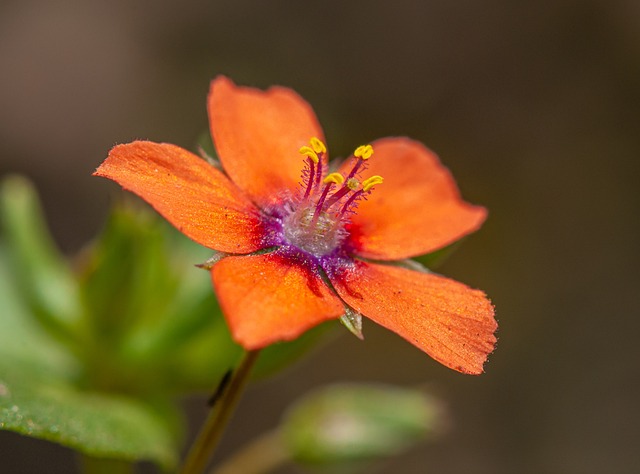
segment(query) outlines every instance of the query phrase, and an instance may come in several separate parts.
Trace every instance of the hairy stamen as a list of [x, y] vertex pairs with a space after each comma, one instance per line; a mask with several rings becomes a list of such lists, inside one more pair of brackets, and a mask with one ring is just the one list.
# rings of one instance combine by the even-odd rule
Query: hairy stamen
[[[345, 224], [349, 215], [354, 211], [356, 201], [370, 192], [375, 185], [381, 184], [383, 180], [380, 176], [372, 176], [361, 183], [357, 176], [366, 166], [366, 161], [374, 154], [371, 145], [364, 145], [357, 148], [353, 153], [354, 164], [346, 179], [341, 173], [335, 172], [325, 175], [326, 166], [325, 161], [326, 147], [322, 141], [316, 137], [312, 137], [307, 145], [302, 146], [299, 151], [306, 159], [306, 167], [302, 174], [304, 193], [299, 201], [294, 200], [291, 204], [290, 212], [283, 220], [283, 236], [287, 242], [315, 256], [321, 256], [333, 252], [340, 244], [346, 235]], [[340, 203], [344, 203], [336, 210], [329, 210]]]

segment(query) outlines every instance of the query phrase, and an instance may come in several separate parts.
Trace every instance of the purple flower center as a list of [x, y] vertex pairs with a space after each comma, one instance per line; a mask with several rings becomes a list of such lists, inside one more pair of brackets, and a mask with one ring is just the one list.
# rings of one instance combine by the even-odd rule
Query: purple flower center
[[338, 253], [348, 233], [346, 227], [360, 200], [365, 198], [372, 190], [374, 186], [383, 182], [381, 176], [373, 176], [361, 182], [358, 175], [366, 168], [367, 161], [373, 153], [373, 148], [369, 145], [358, 147], [352, 156], [353, 166], [346, 178], [339, 172], [326, 173], [324, 161], [326, 147], [318, 138], [312, 138], [309, 146], [304, 146], [298, 151], [306, 157], [298, 195], [286, 200], [281, 207], [270, 214], [274, 217], [270, 243], [276, 245], [284, 245], [296, 248], [308, 255], [319, 258]]

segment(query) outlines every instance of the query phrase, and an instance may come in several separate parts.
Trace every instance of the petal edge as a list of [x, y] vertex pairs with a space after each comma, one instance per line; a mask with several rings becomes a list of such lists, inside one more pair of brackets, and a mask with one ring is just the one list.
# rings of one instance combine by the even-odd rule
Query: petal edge
[[247, 253], [260, 249], [262, 237], [264, 232], [258, 209], [220, 172], [195, 155], [175, 145], [142, 141], [137, 141], [127, 144], [115, 146], [94, 174], [117, 182], [126, 189], [135, 193], [146, 201], [179, 230], [193, 240], [207, 247], [220, 251], [232, 253]]
[[492, 305], [483, 292], [472, 289], [461, 283], [438, 275], [413, 271], [398, 267], [356, 261], [350, 268], [330, 272], [330, 277], [335, 289], [343, 300], [360, 313], [399, 335], [419, 348], [444, 365], [460, 372], [475, 375], [482, 373], [487, 356], [493, 351], [496, 341], [494, 333], [497, 328]]
[[323, 134], [312, 107], [292, 89], [275, 86], [265, 91], [249, 87], [237, 86], [228, 78], [221, 75], [211, 82], [208, 100], [208, 109], [211, 133], [220, 160], [231, 180], [247, 193], [255, 203], [262, 207], [267, 207], [282, 198], [282, 194], [298, 192], [304, 161], [298, 151], [301, 146], [306, 145], [313, 136], [323, 139]]
[[350, 241], [355, 253], [366, 258], [378, 260], [396, 260], [418, 256], [440, 249], [479, 229], [486, 217], [486, 208], [469, 204], [461, 198], [456, 184], [449, 170], [441, 164], [437, 156], [422, 144], [409, 138], [391, 137], [373, 141], [374, 154], [368, 161], [367, 175], [381, 175], [385, 182], [370, 194], [366, 201], [361, 201], [352, 220]]

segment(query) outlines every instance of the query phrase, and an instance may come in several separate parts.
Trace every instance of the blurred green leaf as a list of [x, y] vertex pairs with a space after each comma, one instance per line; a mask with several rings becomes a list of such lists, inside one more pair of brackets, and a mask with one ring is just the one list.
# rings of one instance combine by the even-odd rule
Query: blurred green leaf
[[211, 164], [216, 167], [220, 167], [219, 160], [212, 140], [211, 135], [209, 130], [205, 130], [198, 136], [197, 143], [197, 147], [199, 152], [201, 156]]
[[428, 254], [423, 255], [412, 258], [429, 269], [434, 269], [442, 264], [458, 249], [461, 244], [465, 239], [463, 238], [447, 246], [435, 251]]
[[86, 254], [80, 280], [82, 301], [92, 333], [99, 336], [99, 343], [107, 345], [117, 345], [124, 335], [139, 325], [153, 327], [164, 314], [167, 306], [171, 303], [177, 290], [178, 282], [169, 264], [163, 230], [156, 219], [146, 213], [134, 212], [124, 207], [115, 207], [112, 212], [105, 228], [97, 241]]
[[140, 401], [112, 394], [78, 390], [63, 379], [52, 377], [44, 367], [3, 354], [0, 358], [0, 428], [43, 439], [53, 441], [95, 457], [129, 460], [151, 460], [167, 468], [175, 467], [178, 455], [176, 441], [171, 431], [171, 424], [150, 406]]
[[[178, 347], [166, 350], [157, 360], [160, 365], [159, 369], [163, 374], [165, 389], [174, 392], [213, 391], [226, 371], [233, 367], [241, 352], [241, 348], [232, 341], [225, 321], [221, 314], [211, 311], [205, 325], [185, 343]], [[217, 308], [211, 288], [208, 292], [210, 308]]]
[[11, 355], [25, 361], [36, 363], [51, 373], [67, 376], [77, 372], [79, 365], [77, 360], [69, 353], [68, 349], [43, 328], [36, 319], [30, 317], [31, 309], [25, 302], [16, 288], [17, 281], [12, 277], [11, 267], [8, 263], [6, 245], [0, 240], [0, 357], [4, 355]]
[[439, 433], [442, 427], [443, 413], [441, 404], [422, 391], [387, 386], [346, 384], [326, 387], [305, 397], [290, 410], [283, 422], [284, 441], [293, 459], [304, 465], [330, 468], [342, 472], [350, 472], [361, 468], [369, 462], [402, 452], [427, 436]]
[[[163, 304], [161, 308], [153, 308], [151, 315], [143, 319], [143, 323], [133, 328], [128, 336], [125, 349], [134, 357], [137, 352], [141, 357], [163, 358], [181, 351], [193, 352], [186, 345], [199, 345], [201, 340], [209, 338], [206, 342], [212, 347], [226, 350], [231, 343], [229, 334], [224, 325], [221, 311], [214, 294], [209, 274], [194, 266], [210, 257], [212, 251], [192, 242], [153, 214], [137, 212], [132, 216], [139, 226], [145, 220], [152, 219], [162, 232], [164, 244], [159, 250], [158, 259], [164, 259], [169, 263], [167, 272], [172, 275], [171, 300]], [[143, 300], [154, 298], [157, 288], [153, 287]], [[230, 361], [236, 360], [238, 353], [235, 349], [228, 359]], [[137, 261], [136, 265], [149, 265], [144, 261]]]
[[77, 294], [78, 290], [76, 282], [63, 257], [57, 249], [47, 229], [37, 197], [32, 185], [25, 179], [18, 176], [9, 176], [0, 183], [0, 221], [5, 242], [11, 257], [7, 262], [11, 267], [14, 278], [17, 283], [16, 287], [31, 310], [45, 328], [57, 337], [72, 345], [75, 340], [75, 334], [81, 315], [81, 311]]
[[0, 429], [6, 429], [30, 436], [56, 442], [94, 456], [133, 460], [148, 459], [169, 467], [173, 466], [177, 455], [174, 436], [176, 414], [166, 409], [159, 411], [144, 402], [109, 394], [81, 390], [73, 383], [81, 372], [81, 364], [63, 345], [29, 316], [31, 309], [23, 303], [13, 288], [4, 246], [0, 243], [0, 400]]
[[[193, 266], [208, 254], [152, 214], [127, 205], [121, 205], [114, 208], [102, 234], [84, 254], [84, 266], [79, 276], [88, 327], [84, 358], [87, 364], [88, 386], [144, 395], [159, 393], [168, 395], [200, 388], [204, 379], [208, 388], [235, 360], [238, 350], [231, 342], [225, 328], [211, 322], [221, 318], [208, 275]], [[188, 356], [201, 354], [205, 344], [208, 353], [213, 353], [218, 362], [210, 366], [196, 363]]]

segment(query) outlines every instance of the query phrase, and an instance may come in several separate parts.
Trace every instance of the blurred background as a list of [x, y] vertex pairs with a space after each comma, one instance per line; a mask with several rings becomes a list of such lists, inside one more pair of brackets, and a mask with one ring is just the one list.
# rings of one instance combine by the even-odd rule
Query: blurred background
[[[205, 99], [211, 77], [223, 73], [241, 84], [265, 87], [276, 83], [294, 88], [315, 107], [333, 156], [346, 156], [356, 146], [382, 136], [407, 135], [422, 141], [437, 152], [456, 178], [466, 200], [487, 206], [491, 214], [483, 229], [467, 241], [438, 271], [487, 292], [496, 306], [500, 326], [498, 347], [480, 377], [464, 376], [444, 368], [401, 339], [365, 321], [365, 343], [346, 333], [276, 378], [253, 386], [245, 397], [222, 446], [220, 457], [239, 446], [243, 440], [274, 425], [289, 402], [305, 391], [328, 382], [360, 380], [409, 386], [426, 385], [447, 401], [452, 416], [450, 432], [443, 439], [385, 463], [380, 472], [425, 473], [625, 473], [640, 470], [640, 365], [638, 291], [640, 284], [640, 189], [640, 3], [635, 0], [478, 1], [252, 1], [242, 0], [174, 2], [162, 0], [113, 0], [109, 2], [2, 0], [0, 14], [0, 174], [21, 172], [33, 179], [42, 195], [49, 224], [63, 252], [73, 255], [101, 229], [109, 207], [119, 192], [115, 184], [89, 176], [113, 145], [140, 138], [174, 143], [192, 149], [207, 125]], [[1, 463], [15, 473], [71, 472], [75, 463], [72, 451], [10, 433], [0, 432]], [[205, 410], [204, 397], [190, 400], [192, 424], [199, 425]]]

